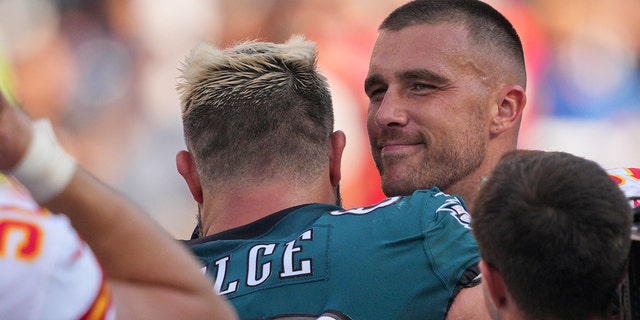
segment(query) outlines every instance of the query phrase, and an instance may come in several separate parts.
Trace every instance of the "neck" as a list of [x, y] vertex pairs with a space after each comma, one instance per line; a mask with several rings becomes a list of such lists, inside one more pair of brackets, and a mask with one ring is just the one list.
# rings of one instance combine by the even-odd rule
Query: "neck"
[[471, 215], [473, 215], [473, 205], [482, 181], [482, 180], [490, 175], [493, 169], [497, 164], [502, 156], [509, 151], [515, 149], [515, 145], [505, 145], [505, 147], [499, 149], [489, 148], [482, 163], [475, 171], [455, 183], [445, 190], [442, 190], [446, 193], [459, 195], [464, 200]]
[[253, 222], [276, 212], [298, 205], [310, 203], [322, 203], [335, 204], [336, 198], [333, 186], [325, 179], [318, 179], [314, 181], [306, 181], [302, 183], [288, 180], [263, 182], [233, 188], [227, 188], [222, 191], [204, 195], [204, 200], [201, 206], [200, 218], [202, 222], [203, 235], [209, 235], [217, 233]]
[[469, 213], [472, 214], [473, 212], [473, 203], [476, 196], [481, 183], [482, 179], [490, 174], [490, 170], [487, 168], [480, 168], [463, 179], [458, 181], [442, 192], [453, 195], [458, 195], [463, 199], [467, 206]]

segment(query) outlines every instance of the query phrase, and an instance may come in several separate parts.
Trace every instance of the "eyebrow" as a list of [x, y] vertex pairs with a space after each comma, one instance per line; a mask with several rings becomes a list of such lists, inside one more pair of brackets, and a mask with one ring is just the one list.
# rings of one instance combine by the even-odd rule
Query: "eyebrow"
[[441, 84], [447, 84], [451, 82], [448, 78], [442, 75], [429, 70], [423, 69], [411, 69], [413, 70], [408, 70], [400, 72], [395, 75], [397, 79], [418, 79], [425, 80], [436, 83]]
[[364, 82], [364, 89], [365, 93], [369, 91], [371, 87], [379, 84], [384, 82], [381, 75], [377, 74], [373, 74], [368, 76], [367, 76]]
[[[442, 85], [446, 85], [451, 83], [450, 79], [444, 76], [429, 70], [423, 69], [413, 69], [409, 70], [405, 70], [395, 73], [394, 77], [399, 80], [418, 79], [424, 80]], [[364, 89], [366, 93], [371, 87], [385, 82], [380, 74], [373, 74], [366, 77], [364, 84]]]

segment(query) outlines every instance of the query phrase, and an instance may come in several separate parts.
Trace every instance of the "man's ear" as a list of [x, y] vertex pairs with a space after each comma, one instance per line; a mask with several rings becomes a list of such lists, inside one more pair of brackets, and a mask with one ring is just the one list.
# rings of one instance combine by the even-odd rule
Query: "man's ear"
[[341, 164], [343, 152], [346, 144], [346, 138], [345, 133], [339, 130], [332, 133], [330, 139], [330, 175], [331, 183], [334, 187], [338, 185], [341, 179]]
[[200, 204], [202, 204], [203, 200], [203, 194], [201, 184], [198, 173], [196, 168], [195, 161], [191, 153], [185, 150], [182, 150], [177, 153], [176, 158], [176, 164], [178, 172], [182, 176], [186, 183], [194, 200]]
[[482, 276], [482, 280], [485, 284], [486, 291], [489, 295], [494, 306], [498, 309], [502, 309], [506, 307], [507, 301], [507, 293], [506, 288], [503, 277], [495, 269], [491, 267], [482, 259], [479, 264]]
[[515, 127], [517, 133], [517, 128], [519, 127], [520, 121], [527, 99], [525, 91], [520, 85], [512, 85], [511, 86], [505, 87], [500, 94], [497, 103], [497, 109], [493, 111], [494, 113], [492, 118], [490, 130], [492, 135], [498, 135]]

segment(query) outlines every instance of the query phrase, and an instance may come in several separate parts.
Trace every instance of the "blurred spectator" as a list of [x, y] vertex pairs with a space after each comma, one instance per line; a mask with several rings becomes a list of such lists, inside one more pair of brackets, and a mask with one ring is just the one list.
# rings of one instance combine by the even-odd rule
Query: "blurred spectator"
[[640, 49], [638, 45], [639, 27], [636, 14], [640, 11], [640, 2], [628, 0], [597, 0], [591, 1], [573, 0], [565, 1], [537, 0], [530, 3], [543, 25], [549, 44], [548, 62], [544, 71], [542, 85], [538, 90], [541, 119], [534, 130], [533, 147], [566, 151], [596, 160], [605, 167], [628, 166], [640, 160], [640, 151], [629, 146], [636, 144], [640, 129], [637, 124], [640, 119]]

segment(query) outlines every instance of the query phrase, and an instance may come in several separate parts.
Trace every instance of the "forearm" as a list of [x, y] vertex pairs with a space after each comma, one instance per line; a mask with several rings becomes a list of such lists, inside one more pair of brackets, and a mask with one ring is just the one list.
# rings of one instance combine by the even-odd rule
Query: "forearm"
[[[90, 246], [101, 263], [108, 279], [113, 288], [116, 301], [128, 301], [128, 303], [118, 303], [118, 314], [127, 318], [137, 318], [139, 311], [149, 316], [149, 312], [155, 312], [158, 317], [170, 318], [168, 312], [179, 312], [178, 317], [186, 316], [185, 312], [193, 313], [188, 318], [227, 314], [232, 318], [232, 309], [221, 299], [214, 297], [213, 285], [210, 280], [198, 272], [199, 265], [184, 247], [135, 205], [120, 194], [96, 179], [88, 172], [79, 167], [63, 192], [44, 204], [54, 212], [65, 212], [78, 232]], [[148, 310], [132, 308], [131, 301], [136, 301], [138, 306], [144, 304], [154, 306]]]
[[482, 284], [479, 284], [472, 287], [463, 289], [458, 293], [449, 310], [446, 319], [449, 320], [463, 320], [467, 319], [474, 320], [481, 320], [483, 319], [490, 320], [491, 317], [486, 307], [483, 291]]
[[74, 160], [62, 150], [46, 122], [40, 122], [34, 126], [28, 116], [17, 109], [9, 107], [5, 99], [0, 94], [0, 171], [15, 175], [32, 193], [38, 202], [48, 207], [52, 211], [66, 214], [80, 235], [85, 239], [100, 262], [111, 287], [119, 319], [174, 319], [178, 318], [193, 319], [233, 319], [236, 315], [226, 302], [215, 294], [211, 280], [199, 271], [199, 265], [191, 254], [139, 208], [123, 196], [95, 178], [91, 174], [75, 164]]
[[79, 166], [67, 187], [53, 199], [43, 204], [54, 212], [62, 212], [69, 217], [74, 227], [90, 246], [101, 262], [109, 277], [125, 280], [134, 279], [139, 282], [152, 282], [156, 284], [164, 283], [169, 286], [180, 287], [190, 283], [195, 288], [202, 288], [208, 285], [198, 274], [190, 273], [176, 275], [175, 270], [198, 269], [198, 265], [194, 258], [175, 240], [137, 206], [120, 194], [96, 179], [87, 171]]
[[[56, 213], [63, 213], [67, 215], [76, 229], [92, 248], [110, 278], [121, 279], [135, 279], [140, 282], [151, 281], [158, 283], [165, 281], [174, 281], [176, 285], [182, 283], [191, 283], [185, 279], [179, 279], [169, 271], [165, 274], [158, 274], [164, 269], [157, 266], [167, 266], [167, 270], [179, 270], [183, 268], [197, 269], [197, 265], [189, 254], [149, 217], [130, 201], [93, 177], [90, 173], [78, 166], [75, 161], [59, 144], [49, 123], [42, 120], [32, 124], [24, 122], [25, 133], [30, 133], [31, 138], [18, 163], [12, 166], [10, 172], [28, 188], [38, 202]], [[195, 276], [186, 273], [181, 277]]]

